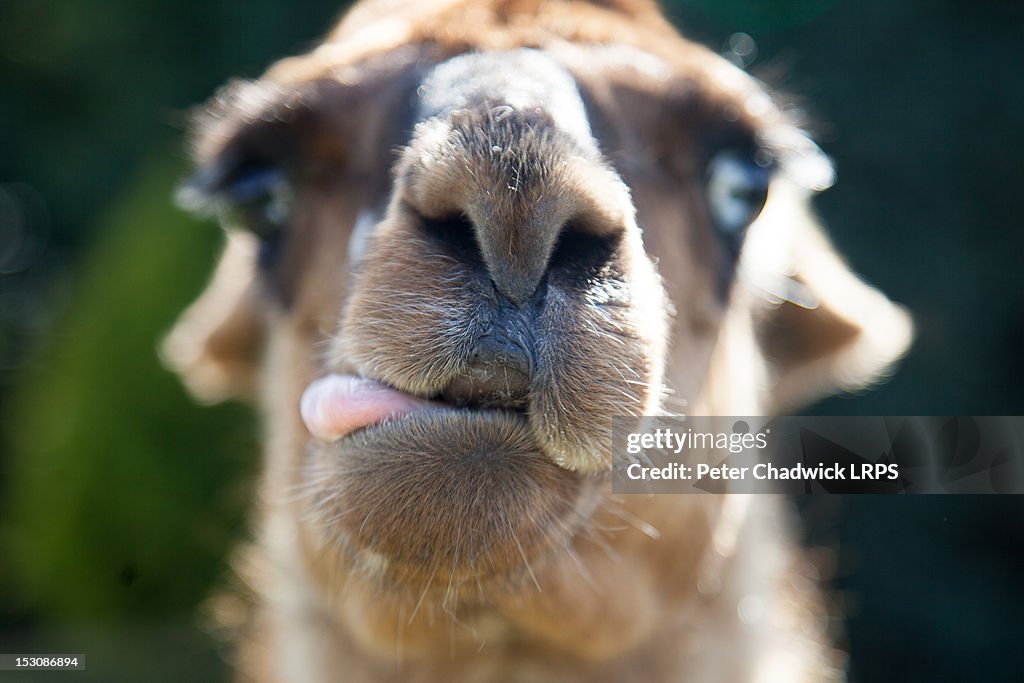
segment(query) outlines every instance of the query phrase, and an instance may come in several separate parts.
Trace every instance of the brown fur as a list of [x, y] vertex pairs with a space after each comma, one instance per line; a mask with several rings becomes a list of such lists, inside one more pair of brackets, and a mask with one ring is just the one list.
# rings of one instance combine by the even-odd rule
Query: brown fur
[[[906, 314], [848, 272], [807, 211], [808, 185], [824, 185], [825, 162], [754, 81], [705, 49], [681, 39], [648, 1], [462, 0], [428, 3], [381, 0], [359, 3], [316, 51], [279, 62], [257, 83], [234, 83], [201, 117], [195, 150], [201, 168], [192, 194], [216, 197], [240, 159], [285, 167], [295, 196], [286, 238], [272, 267], [256, 268], [254, 236], [234, 230], [212, 286], [184, 316], [166, 345], [167, 356], [202, 398], [252, 393], [266, 416], [266, 464], [261, 486], [260, 549], [243, 571], [259, 595], [258, 613], [238, 656], [242, 678], [256, 681], [669, 681], [817, 680], [837, 675], [843, 663], [827, 642], [812, 569], [792, 551], [776, 499], [765, 496], [613, 496], [606, 475], [611, 417], [686, 410], [694, 414], [748, 415], [791, 410], [829, 391], [858, 387], [876, 378], [905, 350], [911, 331]], [[432, 398], [465, 371], [474, 341], [506, 314], [528, 331], [536, 356], [527, 410], [443, 410], [360, 431], [336, 444], [313, 444], [298, 416], [299, 397], [309, 381], [329, 371], [367, 375], [407, 392]], [[564, 112], [487, 101], [428, 118], [409, 132], [408, 101], [429, 68], [466, 51], [491, 52], [536, 47], [570, 74], [580, 90], [594, 139], [565, 123]], [[781, 170], [735, 264], [714, 235], [704, 195], [702, 155], [715, 146], [749, 143], [776, 158]], [[367, 208], [380, 213], [369, 237], [353, 254], [353, 227]], [[449, 232], [431, 237], [433, 221]]]

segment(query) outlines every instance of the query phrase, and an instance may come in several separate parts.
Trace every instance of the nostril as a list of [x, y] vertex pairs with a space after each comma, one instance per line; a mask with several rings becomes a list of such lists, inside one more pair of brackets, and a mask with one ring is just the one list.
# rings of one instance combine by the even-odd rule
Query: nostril
[[523, 406], [530, 390], [532, 371], [532, 360], [528, 351], [524, 346], [508, 338], [492, 334], [482, 337], [474, 347], [464, 371], [452, 381], [442, 393], [444, 400], [460, 405], [518, 408]]
[[437, 245], [466, 265], [483, 267], [483, 260], [480, 249], [476, 239], [473, 225], [469, 218], [464, 214], [459, 213], [439, 218], [431, 218], [421, 217], [421, 224], [425, 233]]
[[603, 234], [596, 234], [584, 231], [570, 222], [562, 231], [553, 251], [549, 264], [549, 270], [557, 270], [574, 275], [583, 280], [599, 271], [612, 261], [621, 241], [621, 233]]

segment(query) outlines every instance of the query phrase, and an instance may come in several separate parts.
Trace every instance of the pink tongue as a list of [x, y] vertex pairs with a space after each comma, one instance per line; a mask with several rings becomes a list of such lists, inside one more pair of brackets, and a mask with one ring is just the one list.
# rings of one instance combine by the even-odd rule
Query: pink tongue
[[300, 404], [301, 415], [312, 436], [325, 441], [335, 441], [360, 428], [378, 423], [389, 417], [399, 416], [438, 405], [429, 401], [398, 391], [378, 382], [347, 375], [331, 374], [318, 379], [311, 383], [304, 392]]

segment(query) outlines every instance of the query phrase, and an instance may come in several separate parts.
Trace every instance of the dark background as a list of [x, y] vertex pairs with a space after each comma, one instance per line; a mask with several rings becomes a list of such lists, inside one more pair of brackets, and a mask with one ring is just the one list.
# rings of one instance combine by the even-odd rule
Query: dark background
[[[337, 2], [135, 0], [7, 0], [0, 10], [0, 652], [86, 652], [90, 669], [75, 680], [208, 681], [225, 679], [224, 643], [205, 626], [210, 594], [231, 582], [225, 551], [246, 534], [245, 509], [257, 457], [254, 417], [243, 407], [196, 407], [156, 360], [155, 342], [204, 283], [221, 239], [215, 226], [196, 221], [171, 207], [171, 190], [186, 171], [182, 129], [184, 113], [232, 75], [257, 76], [273, 59], [309, 48], [338, 12]], [[863, 276], [912, 310], [919, 330], [917, 344], [892, 381], [869, 393], [825, 401], [814, 412], [844, 414], [1024, 414], [1024, 192], [1019, 154], [1024, 147], [1024, 92], [1018, 64], [1024, 29], [1024, 5], [1015, 2], [798, 0], [680, 0], [666, 5], [686, 33], [725, 53], [735, 32], [751, 35], [758, 49], [750, 70], [806, 105], [817, 140], [836, 162], [840, 181], [816, 203], [840, 250]], [[809, 542], [833, 564], [831, 584], [855, 681], [1020, 681], [1024, 624], [1024, 500], [1018, 497], [861, 497], [797, 500]], [[70, 674], [33, 674], [25, 680], [65, 680]]]

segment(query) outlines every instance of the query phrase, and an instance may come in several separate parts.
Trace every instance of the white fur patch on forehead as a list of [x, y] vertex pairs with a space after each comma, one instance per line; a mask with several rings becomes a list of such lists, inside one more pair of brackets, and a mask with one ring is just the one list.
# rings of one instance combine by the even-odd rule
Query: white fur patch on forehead
[[419, 98], [417, 119], [443, 118], [455, 111], [482, 105], [494, 107], [503, 106], [522, 111], [542, 111], [549, 115], [559, 129], [569, 134], [586, 149], [594, 149], [595, 145], [584, 105], [575, 81], [568, 71], [557, 62], [539, 50], [519, 49], [510, 51], [464, 54], [442, 63], [428, 74], [417, 91]]

